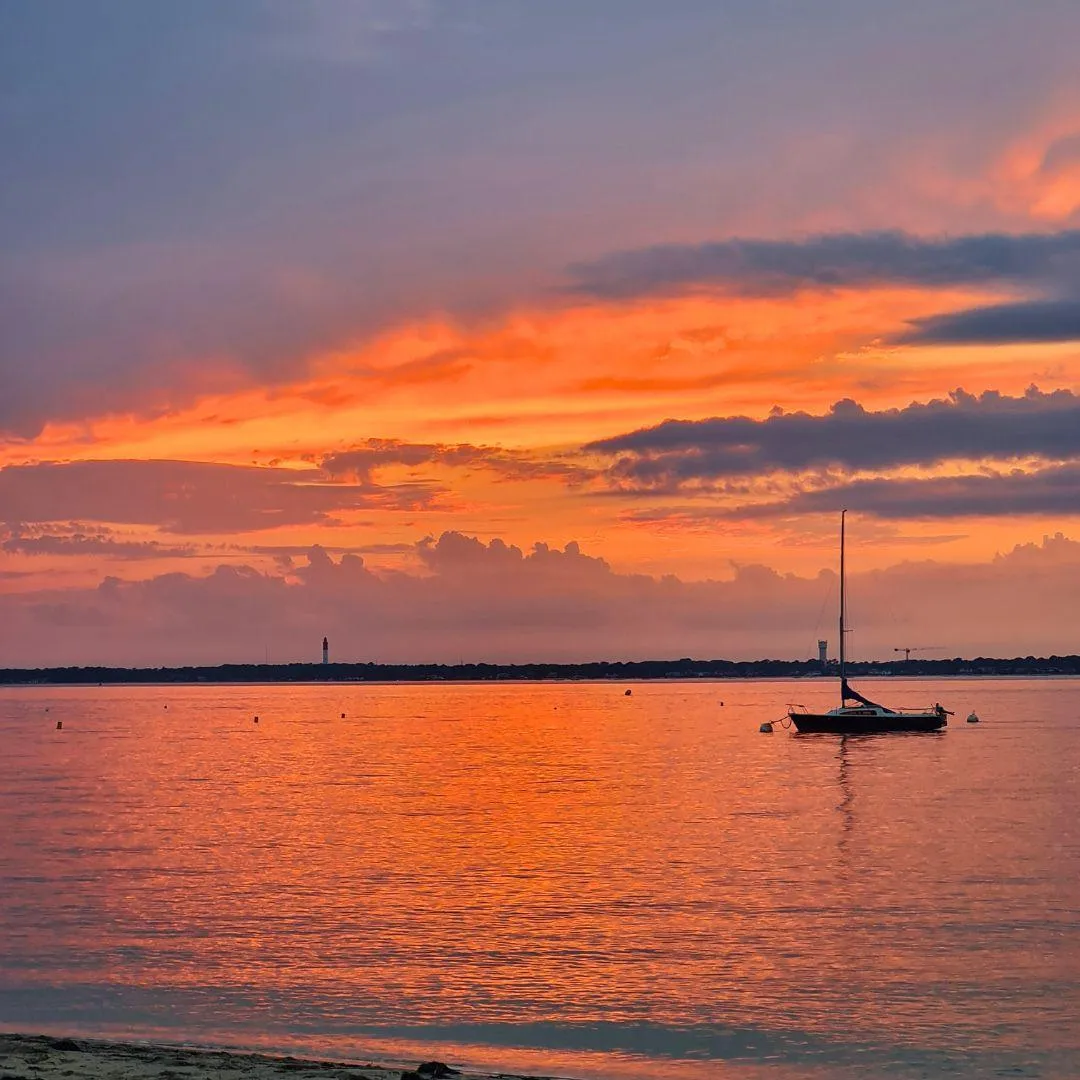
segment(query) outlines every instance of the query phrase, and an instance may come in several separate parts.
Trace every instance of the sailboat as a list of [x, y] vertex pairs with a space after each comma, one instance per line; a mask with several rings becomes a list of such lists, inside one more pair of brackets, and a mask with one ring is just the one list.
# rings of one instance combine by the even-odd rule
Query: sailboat
[[841, 511], [840, 547], [839, 675], [841, 700], [838, 707], [823, 713], [810, 712], [802, 706], [789, 706], [788, 717], [799, 733], [860, 734], [895, 732], [921, 732], [934, 731], [946, 727], [948, 715], [953, 715], [938, 703], [927, 709], [892, 709], [871, 701], [850, 686], [846, 678], [845, 661], [845, 637], [848, 632], [845, 623], [845, 519], [847, 510]]

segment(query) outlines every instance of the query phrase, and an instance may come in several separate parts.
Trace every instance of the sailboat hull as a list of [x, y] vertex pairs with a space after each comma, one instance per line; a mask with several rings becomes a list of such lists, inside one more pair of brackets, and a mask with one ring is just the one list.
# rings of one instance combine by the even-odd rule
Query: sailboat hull
[[864, 734], [914, 732], [928, 732], [940, 730], [947, 725], [947, 714], [943, 711], [929, 711], [925, 713], [851, 710], [843, 713], [836, 711], [818, 714], [791, 710], [788, 714], [798, 733], [831, 734]]
[[789, 706], [788, 717], [799, 733], [848, 735], [859, 734], [933, 732], [946, 727], [949, 712], [938, 703], [929, 708], [911, 709], [892, 709], [874, 702], [851, 687], [845, 676], [845, 636], [847, 632], [845, 613], [845, 538], [846, 510], [841, 510], [840, 521], [839, 628], [839, 658], [840, 706], [822, 713], [811, 712], [802, 706]]

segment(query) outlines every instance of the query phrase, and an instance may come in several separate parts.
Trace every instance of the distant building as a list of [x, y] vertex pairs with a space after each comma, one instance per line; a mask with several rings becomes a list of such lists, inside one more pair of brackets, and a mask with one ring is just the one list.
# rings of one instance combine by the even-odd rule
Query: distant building
[[818, 645], [818, 657], [819, 663], [824, 667], [827, 663], [827, 654], [828, 642], [827, 640], [819, 639], [817, 643]]
[[326, 665], [329, 661], [328, 656], [328, 639], [324, 636], [322, 644], [322, 664]]

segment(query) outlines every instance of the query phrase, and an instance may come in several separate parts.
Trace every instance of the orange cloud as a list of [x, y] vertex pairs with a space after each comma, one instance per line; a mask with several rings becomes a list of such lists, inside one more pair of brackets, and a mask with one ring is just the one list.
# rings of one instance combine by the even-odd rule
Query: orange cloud
[[[537, 534], [559, 544], [575, 539], [593, 542], [616, 566], [707, 577], [718, 556], [716, 519], [673, 516], [663, 499], [647, 506], [568, 487], [568, 471], [551, 465], [586, 442], [677, 418], [690, 420], [736, 415], [764, 418], [775, 405], [818, 413], [845, 396], [872, 410], [938, 397], [953, 387], [1018, 394], [1035, 378], [1045, 389], [1080, 385], [1080, 348], [1066, 344], [988, 348], [891, 345], [886, 341], [909, 321], [1001, 299], [1001, 293], [972, 287], [943, 289], [892, 287], [801, 290], [787, 297], [695, 295], [619, 302], [559, 302], [471, 323], [439, 319], [405, 324], [366, 343], [321, 355], [304, 376], [271, 388], [248, 386], [205, 394], [193, 405], [151, 416], [111, 414], [78, 425], [51, 423], [38, 438], [0, 447], [0, 463], [166, 460], [267, 468], [300, 482], [325, 460], [340, 460], [374, 445], [436, 448], [414, 460], [382, 456], [378, 482], [416, 492], [421, 484], [442, 494], [422, 507], [383, 500], [335, 510], [332, 518], [262, 520], [267, 545], [300, 547], [316, 539], [339, 546], [410, 545], [425, 534], [457, 529], [527, 545]], [[882, 543], [881, 560], [899, 554], [912, 537], [938, 544], [946, 558], [961, 558], [966, 551], [993, 554], [991, 544], [1030, 539], [1031, 521], [986, 529], [929, 529], [909, 524]], [[831, 538], [794, 544], [785, 524], [723, 525], [723, 555], [742, 560], [778, 537], [786, 568], [809, 570], [831, 559]], [[220, 516], [240, 546], [257, 546], [246, 523]], [[200, 552], [207, 550], [214, 525], [208, 516], [199, 527]], [[149, 521], [131, 542], [160, 541]], [[402, 566], [403, 555], [376, 556], [382, 566]], [[268, 569], [274, 556], [262, 553], [254, 564]]]
[[[887, 289], [804, 292], [789, 298], [688, 297], [620, 304], [592, 303], [515, 313], [488, 324], [466, 325], [439, 321], [402, 327], [352, 351], [326, 354], [307, 377], [272, 389], [250, 388], [205, 396], [194, 406], [155, 417], [107, 416], [77, 426], [50, 424], [36, 441], [7, 444], [0, 460], [15, 463], [49, 458], [154, 457], [242, 463], [277, 460], [287, 464], [370, 437], [461, 442], [496, 440], [507, 447], [570, 445], [673, 414], [692, 418], [741, 412], [760, 415], [773, 405], [815, 408], [859, 388], [869, 404], [902, 404], [914, 397], [933, 395], [956, 381], [971, 383], [972, 367], [990, 360], [992, 379], [969, 388], [1015, 390], [1032, 376], [1013, 368], [1010, 356], [949, 350], [901, 350], [874, 343], [911, 320], [974, 305], [988, 295], [974, 290]], [[1051, 347], [1032, 352], [1065, 381], [1079, 371], [1077, 350]]]

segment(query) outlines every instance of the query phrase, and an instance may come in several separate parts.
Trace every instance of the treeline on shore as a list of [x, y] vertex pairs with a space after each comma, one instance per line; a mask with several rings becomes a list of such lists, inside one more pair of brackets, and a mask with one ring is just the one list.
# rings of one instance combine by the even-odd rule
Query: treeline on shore
[[[722, 679], [821, 677], [837, 676], [835, 661], [824, 665], [815, 660], [786, 661], [768, 659], [749, 661], [683, 659], [662, 660], [567, 663], [492, 664], [486, 663], [428, 664], [335, 663], [225, 664], [218, 666], [139, 668], [99, 667], [67, 667], [32, 669], [0, 669], [0, 684], [242, 683], [343, 681], [386, 682], [516, 680], [634, 680], [699, 678]], [[846, 664], [848, 676], [1003, 676], [1080, 675], [1080, 655], [1002, 658], [911, 659], [885, 662], [851, 661]]]

